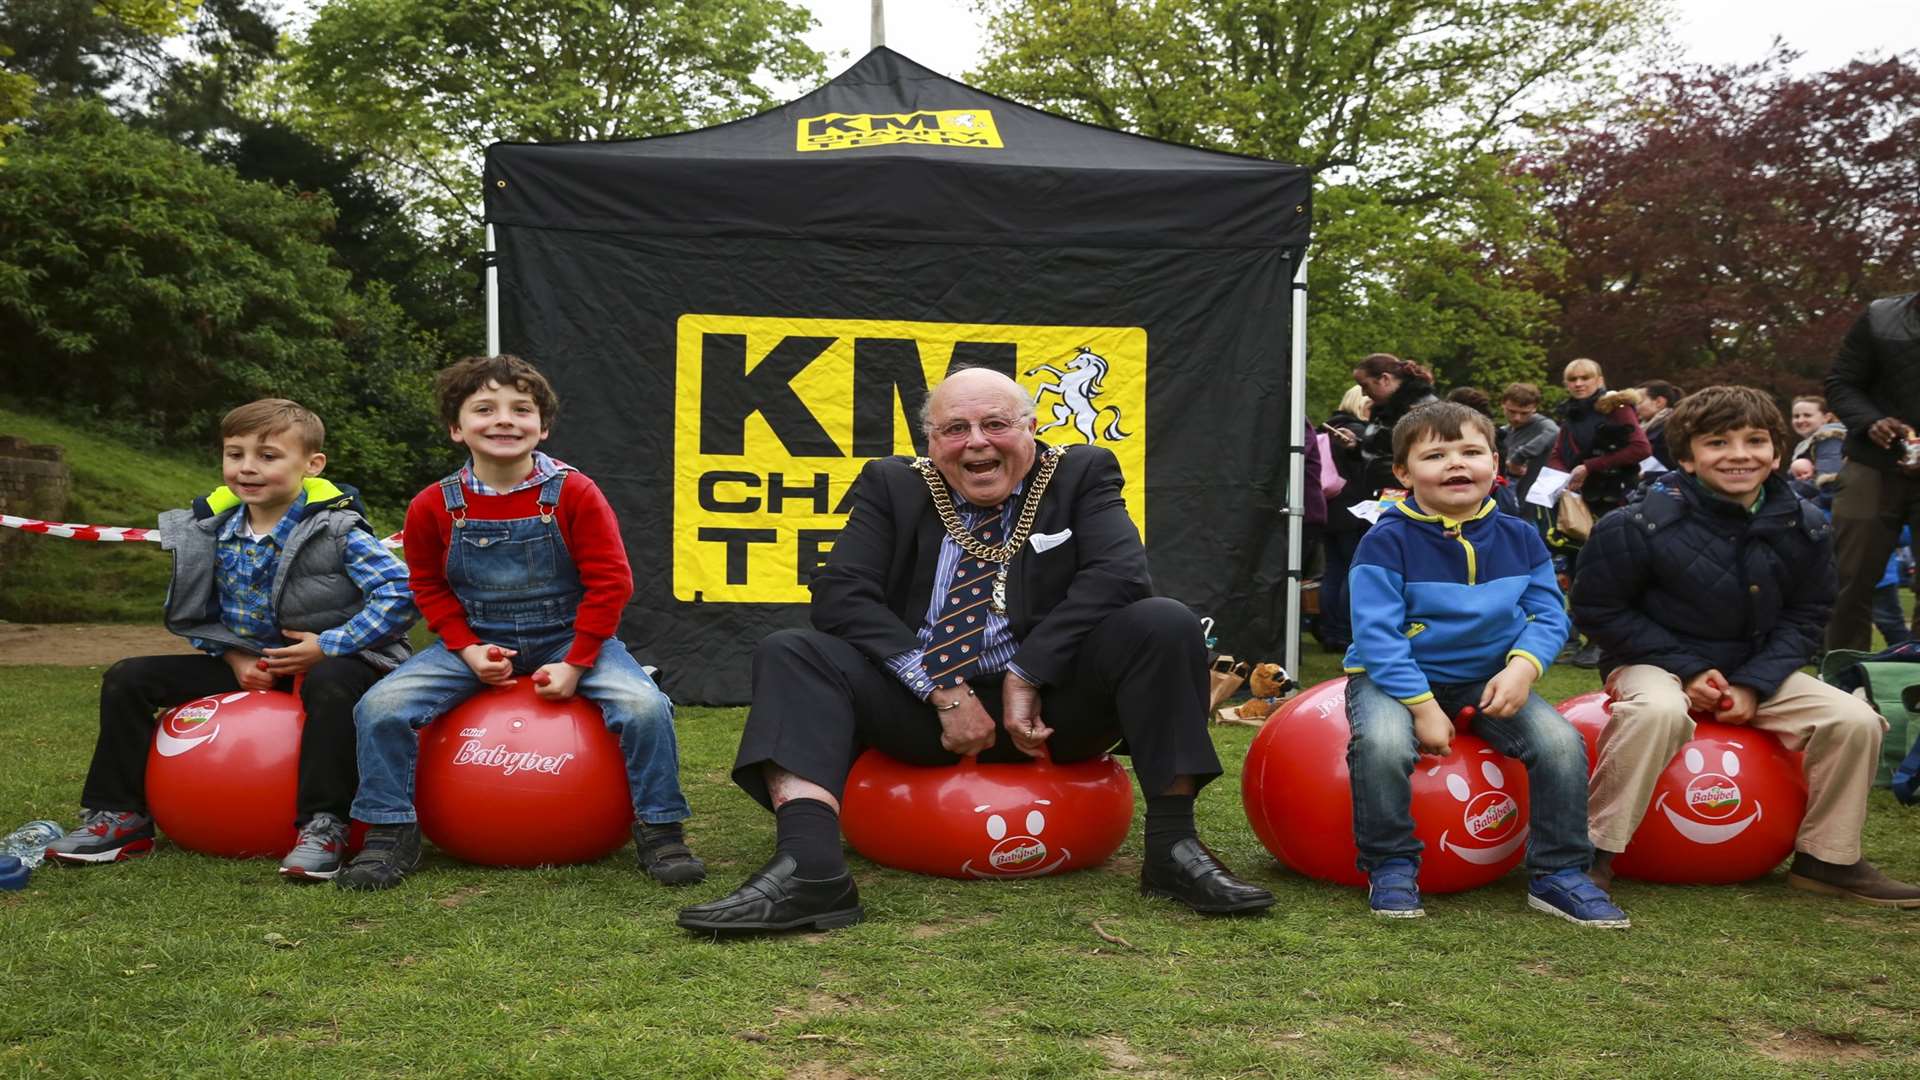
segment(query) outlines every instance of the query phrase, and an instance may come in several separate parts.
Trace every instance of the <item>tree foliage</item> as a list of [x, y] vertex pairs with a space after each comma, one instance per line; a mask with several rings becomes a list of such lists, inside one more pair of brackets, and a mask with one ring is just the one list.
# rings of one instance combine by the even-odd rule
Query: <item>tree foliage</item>
[[379, 285], [357, 293], [324, 242], [335, 216], [327, 197], [247, 181], [158, 136], [133, 130], [94, 101], [52, 106], [11, 146], [8, 166], [0, 171], [0, 336], [9, 342], [9, 388], [16, 393], [90, 409], [123, 425], [188, 438], [208, 438], [219, 415], [237, 403], [260, 396], [292, 396], [318, 411], [330, 426], [330, 448], [350, 462], [348, 475], [377, 496], [398, 499], [419, 481], [434, 433], [424, 380], [438, 359], [438, 341], [415, 331]]
[[1868, 299], [1914, 288], [1920, 244], [1920, 54], [1852, 64], [1823, 74], [1791, 75], [1792, 53], [1781, 52], [1747, 68], [1698, 69], [1649, 76], [1609, 122], [1570, 133], [1562, 151], [1526, 163], [1540, 183], [1568, 258], [1565, 275], [1541, 281], [1558, 305], [1554, 353], [1600, 358], [1617, 384], [1664, 377], [1687, 387], [1730, 379], [1794, 394], [1817, 386], [1848, 326]]
[[193, 20], [201, 0], [10, 0], [0, 11], [0, 51], [11, 50], [8, 66], [33, 79], [43, 92], [56, 99], [135, 92], [162, 78], [171, 63], [163, 42]]
[[292, 49], [285, 103], [304, 129], [351, 154], [367, 156], [391, 189], [416, 198], [448, 228], [471, 231], [480, 216], [479, 153], [497, 140], [561, 141], [628, 138], [673, 132], [733, 119], [775, 104], [756, 77], [802, 82], [822, 74], [822, 58], [798, 39], [814, 22], [805, 10], [780, 0], [562, 0], [538, 5], [499, 0], [331, 0]]
[[1610, 59], [1632, 48], [1652, 27], [1652, 6], [1637, 0], [1432, 0], [1420, 3], [1335, 0], [987, 0], [989, 57], [974, 77], [989, 89], [1069, 116], [1177, 142], [1304, 164], [1318, 179], [1309, 331], [1316, 404], [1337, 396], [1353, 359], [1380, 349], [1437, 363], [1457, 380], [1493, 382], [1536, 367], [1549, 308], [1488, 258], [1524, 248], [1552, 261], [1550, 237], [1503, 165], [1531, 131], [1578, 109]]

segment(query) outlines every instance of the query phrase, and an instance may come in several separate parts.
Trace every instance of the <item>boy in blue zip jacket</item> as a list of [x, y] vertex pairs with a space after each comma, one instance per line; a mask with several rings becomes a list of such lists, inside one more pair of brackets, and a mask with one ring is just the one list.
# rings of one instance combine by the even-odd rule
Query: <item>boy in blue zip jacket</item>
[[1473, 731], [1500, 752], [1521, 761], [1528, 773], [1532, 819], [1525, 862], [1532, 876], [1528, 905], [1586, 927], [1626, 928], [1629, 920], [1586, 875], [1593, 854], [1586, 827], [1587, 779], [1585, 744], [1574, 728], [1531, 687], [1562, 647], [1570, 630], [1549, 554], [1533, 525], [1498, 511], [1489, 494], [1497, 467], [1493, 424], [1477, 411], [1450, 402], [1415, 408], [1393, 428], [1393, 474], [1411, 494], [1387, 501], [1377, 523], [1361, 541], [1348, 577], [1355, 639], [1346, 656], [1350, 770], [1359, 867], [1369, 875], [1369, 905], [1377, 916], [1408, 919], [1424, 915], [1416, 881], [1422, 845], [1413, 832], [1410, 777], [1422, 754], [1446, 755], [1455, 731], [1450, 717], [1471, 706], [1478, 712]]
[[329, 880], [341, 870], [350, 806], [357, 784], [353, 708], [364, 693], [411, 654], [405, 633], [416, 617], [403, 564], [379, 543], [365, 520], [357, 492], [323, 479], [325, 426], [315, 414], [286, 399], [262, 399], [232, 410], [221, 421], [222, 486], [189, 508], [164, 512], [158, 521], [162, 546], [174, 557], [164, 616], [167, 629], [188, 639], [199, 653], [125, 658], [108, 669], [102, 681], [98, 739], [80, 799], [85, 811], [79, 824], [46, 850], [52, 861], [69, 865], [102, 865], [146, 854], [155, 846], [154, 824], [146, 803], [145, 771], [159, 711], [207, 696], [287, 686], [296, 675], [306, 718], [302, 728], [296, 795], [297, 844], [282, 861], [279, 873], [289, 881]]

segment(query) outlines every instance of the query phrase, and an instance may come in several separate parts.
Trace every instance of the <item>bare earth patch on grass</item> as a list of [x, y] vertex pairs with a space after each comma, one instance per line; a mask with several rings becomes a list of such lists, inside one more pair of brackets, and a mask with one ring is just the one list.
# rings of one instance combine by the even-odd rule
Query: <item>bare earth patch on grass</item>
[[1787, 1064], [1808, 1064], [1835, 1065], [1875, 1060], [1879, 1056], [1874, 1049], [1847, 1035], [1834, 1035], [1801, 1028], [1775, 1034], [1769, 1037], [1747, 1039], [1748, 1045], [1762, 1056]]
[[0, 622], [0, 666], [43, 665], [70, 666], [107, 666], [129, 656], [146, 655], [189, 654], [196, 652], [186, 640], [155, 625], [123, 624], [44, 624]]

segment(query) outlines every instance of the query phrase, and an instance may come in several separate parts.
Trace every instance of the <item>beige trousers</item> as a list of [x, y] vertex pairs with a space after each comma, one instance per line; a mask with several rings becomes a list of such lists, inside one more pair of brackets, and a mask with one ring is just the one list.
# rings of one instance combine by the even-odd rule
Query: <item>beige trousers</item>
[[[1805, 773], [1809, 788], [1808, 807], [1796, 838], [1796, 850], [1826, 862], [1849, 866], [1861, 858], [1860, 844], [1868, 794], [1887, 723], [1865, 702], [1799, 671], [1782, 683], [1775, 695], [1759, 704], [1751, 726], [1775, 734], [1789, 751], [1805, 751]], [[1695, 732], [1683, 686], [1674, 674], [1650, 665], [1627, 665], [1612, 672], [1606, 687], [1613, 700], [1611, 719], [1598, 742], [1598, 761], [1591, 779], [1589, 806], [1590, 837], [1597, 850], [1623, 852], [1647, 812], [1657, 777]]]

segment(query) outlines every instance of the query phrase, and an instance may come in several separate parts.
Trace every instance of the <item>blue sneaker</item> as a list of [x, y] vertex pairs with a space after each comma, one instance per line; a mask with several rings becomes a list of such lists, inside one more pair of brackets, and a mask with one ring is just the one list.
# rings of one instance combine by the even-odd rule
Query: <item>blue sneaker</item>
[[1630, 927], [1630, 921], [1623, 911], [1612, 902], [1607, 892], [1601, 889], [1581, 870], [1567, 868], [1548, 874], [1533, 877], [1529, 887], [1528, 905], [1534, 909], [1556, 915], [1578, 925], [1599, 929], [1624, 929]]
[[1369, 903], [1373, 915], [1384, 918], [1407, 919], [1424, 917], [1416, 878], [1418, 865], [1411, 859], [1390, 859], [1382, 862], [1369, 871]]

